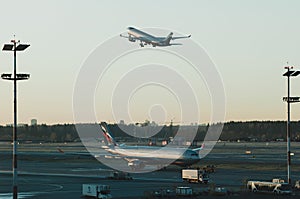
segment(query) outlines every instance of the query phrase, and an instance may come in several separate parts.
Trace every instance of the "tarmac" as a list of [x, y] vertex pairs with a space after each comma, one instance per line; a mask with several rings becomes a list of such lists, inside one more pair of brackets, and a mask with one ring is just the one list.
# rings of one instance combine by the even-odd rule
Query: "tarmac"
[[[93, 183], [110, 185], [113, 198], [145, 198], [151, 191], [174, 190], [178, 186], [190, 186], [203, 195], [206, 194], [206, 198], [222, 198], [222, 196], [213, 196], [207, 195], [207, 189], [214, 187], [224, 187], [233, 194], [229, 196], [225, 198], [253, 197], [253, 194], [245, 191], [245, 184], [247, 180], [270, 180], [273, 178], [279, 178], [286, 179], [286, 148], [285, 143], [281, 142], [263, 143], [231, 143], [225, 142], [216, 144], [214, 149], [208, 156], [204, 157], [196, 167], [202, 167], [206, 165], [212, 164], [216, 166], [216, 172], [210, 175], [210, 182], [208, 185], [200, 184], [190, 184], [181, 181], [181, 168], [174, 166], [170, 166], [164, 169], [148, 173], [132, 173], [133, 180], [110, 180], [105, 177], [114, 170], [103, 164], [93, 157], [88, 155], [84, 156], [79, 154], [87, 153], [84, 147], [79, 143], [61, 143], [45, 144], [47, 143], [35, 144], [29, 143], [19, 144], [18, 165], [18, 192], [19, 198], [37, 198], [41, 199], [60, 198], [82, 198], [81, 190], [84, 183]], [[1, 143], [0, 152], [1, 157], [0, 164], [0, 199], [12, 198], [12, 176], [11, 145], [8, 143]], [[292, 143], [292, 149], [295, 154], [292, 160], [292, 181], [300, 179], [299, 155], [300, 157], [300, 143]], [[274, 198], [274, 195], [254, 194], [255, 198]], [[300, 198], [298, 192], [296, 192], [289, 198]], [[112, 163], [116, 164], [123, 159], [111, 159]], [[57, 150], [58, 147], [64, 151], [63, 153]], [[246, 154], [245, 151], [251, 151], [251, 153]], [[287, 196], [276, 196], [282, 198]]]

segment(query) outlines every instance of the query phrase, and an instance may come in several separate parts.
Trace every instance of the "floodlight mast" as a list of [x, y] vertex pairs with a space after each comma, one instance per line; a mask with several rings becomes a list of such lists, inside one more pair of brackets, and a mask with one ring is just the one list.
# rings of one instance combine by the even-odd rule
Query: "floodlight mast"
[[13, 164], [12, 162], [13, 170], [13, 199], [17, 199], [18, 197], [18, 193], [17, 172], [17, 147], [18, 143], [17, 134], [17, 80], [25, 80], [29, 79], [30, 75], [28, 74], [17, 74], [16, 63], [16, 59], [17, 51], [23, 51], [31, 45], [27, 44], [20, 44], [20, 41], [16, 41], [15, 39], [10, 41], [14, 44], [4, 44], [3, 51], [13, 51], [14, 53], [14, 64], [13, 77], [10, 77], [13, 75], [9, 74], [3, 74], [2, 73], [1, 78], [5, 80], [12, 80], [14, 84], [14, 106], [13, 104], [14, 110], [14, 115], [13, 136]]
[[290, 184], [292, 183], [291, 176], [291, 139], [290, 122], [290, 103], [295, 103], [300, 102], [300, 97], [290, 97], [290, 77], [292, 76], [294, 77], [299, 75], [300, 73], [300, 71], [291, 70], [293, 69], [293, 66], [286, 66], [285, 69], [287, 69], [287, 72], [286, 72], [282, 75], [287, 77], [287, 97], [284, 97], [283, 100], [287, 102], [287, 173], [288, 183]]

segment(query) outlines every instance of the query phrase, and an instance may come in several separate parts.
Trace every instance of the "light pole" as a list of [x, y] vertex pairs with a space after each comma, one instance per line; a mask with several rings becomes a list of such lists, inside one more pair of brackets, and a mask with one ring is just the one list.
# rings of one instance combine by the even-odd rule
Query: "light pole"
[[286, 76], [288, 81], [287, 84], [287, 97], [284, 97], [283, 100], [287, 102], [287, 116], [288, 114], [287, 123], [287, 171], [288, 183], [291, 184], [291, 152], [290, 147], [291, 149], [291, 143], [290, 138], [291, 140], [290, 123], [290, 103], [293, 103], [300, 102], [300, 97], [290, 97], [290, 79], [291, 75], [293, 77], [300, 75], [300, 71], [291, 70], [294, 68], [291, 66], [287, 66], [284, 68], [288, 70], [282, 75], [285, 76]]
[[20, 80], [25, 80], [29, 79], [30, 75], [28, 74], [17, 74], [16, 67], [16, 52], [19, 51], [23, 51], [31, 45], [27, 44], [20, 44], [20, 41], [12, 40], [11, 39], [12, 44], [4, 44], [3, 51], [13, 51], [14, 53], [14, 68], [13, 75], [11, 74], [3, 74], [2, 73], [1, 78], [5, 80], [12, 80], [14, 83], [14, 116], [13, 137], [13, 186], [13, 199], [17, 199], [18, 197], [18, 193], [17, 172], [17, 123], [17, 81]]

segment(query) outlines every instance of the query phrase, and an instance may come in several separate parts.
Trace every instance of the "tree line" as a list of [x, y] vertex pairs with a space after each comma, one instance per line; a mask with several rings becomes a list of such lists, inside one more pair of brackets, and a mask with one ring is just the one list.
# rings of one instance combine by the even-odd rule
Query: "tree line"
[[[286, 135], [287, 123], [284, 121], [248, 121], [246, 122], [233, 121], [224, 123], [223, 130], [219, 140], [226, 141], [235, 141], [239, 140], [244, 141], [275, 141], [277, 140], [286, 141]], [[196, 132], [195, 140], [199, 141], [203, 140], [209, 127], [209, 124], [205, 125], [192, 126], [181, 126], [175, 125], [153, 126], [149, 125], [141, 126], [137, 126], [133, 124], [125, 125], [127, 124], [110, 124], [109, 127], [113, 136], [119, 139], [124, 139], [124, 140], [136, 137], [152, 139], [168, 139], [175, 136], [180, 130], [187, 136], [193, 132]], [[27, 125], [18, 127], [18, 140], [27, 142], [31, 141], [36, 142], [79, 142], [80, 138], [77, 132], [74, 124], [63, 124], [49, 125], [43, 124], [41, 125], [37, 125], [31, 126]], [[12, 141], [12, 135], [13, 127], [9, 126], [0, 126], [0, 141]], [[291, 137], [293, 141], [300, 141], [300, 121], [293, 121], [291, 124]], [[94, 124], [77, 124], [80, 125], [96, 125]]]

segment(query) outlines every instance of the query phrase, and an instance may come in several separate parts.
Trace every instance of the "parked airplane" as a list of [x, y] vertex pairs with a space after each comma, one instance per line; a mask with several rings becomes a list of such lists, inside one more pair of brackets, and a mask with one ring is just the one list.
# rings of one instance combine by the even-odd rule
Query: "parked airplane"
[[116, 142], [112, 136], [106, 123], [101, 123], [100, 125], [104, 136], [107, 142], [107, 146], [103, 148], [110, 153], [118, 156], [116, 157], [121, 157], [128, 162], [128, 166], [133, 170], [138, 170], [142, 169], [147, 165], [155, 165], [160, 168], [162, 168], [171, 163], [171, 164], [180, 166], [184, 167], [189, 166], [196, 163], [200, 161], [199, 152], [203, 147], [203, 144], [200, 148], [192, 149], [179, 148], [175, 148], [167, 147], [163, 152], [159, 151], [163, 147], [147, 146], [129, 146], [123, 145], [125, 144], [120, 145]]
[[148, 44], [154, 46], [152, 47], [161, 46], [165, 46], [178, 45], [182, 45], [178, 43], [170, 43], [171, 40], [186, 38], [190, 38], [191, 36], [192, 35], [185, 36], [181, 36], [173, 37], [173, 33], [172, 32], [166, 37], [156, 37], [154, 36], [137, 29], [132, 27], [128, 27], [127, 29], [128, 31], [128, 35], [129, 36], [120, 34], [121, 37], [128, 38], [129, 41], [131, 42], [135, 42], [136, 40], [140, 40], [140, 46], [143, 47]]

